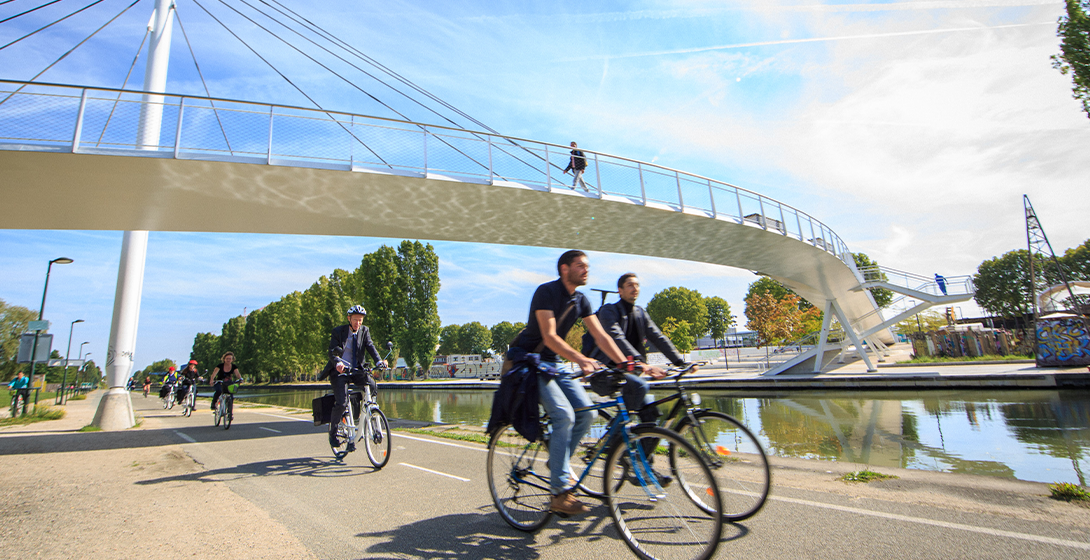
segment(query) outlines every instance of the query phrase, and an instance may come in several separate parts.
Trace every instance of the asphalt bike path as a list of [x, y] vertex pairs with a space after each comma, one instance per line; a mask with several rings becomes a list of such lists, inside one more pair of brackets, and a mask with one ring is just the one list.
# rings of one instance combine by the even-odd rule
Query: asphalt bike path
[[[341, 462], [335, 461], [326, 441], [326, 426], [314, 427], [308, 414], [292, 414], [282, 409], [237, 407], [231, 430], [213, 427], [207, 403], [190, 418], [181, 417], [180, 410], [142, 410], [142, 399], [133, 399], [140, 413], [159, 420], [204, 471], [193, 476], [206, 481], [219, 481], [287, 527], [312, 553], [321, 558], [521, 558], [631, 557], [602, 504], [588, 497], [592, 512], [580, 519], [554, 519], [540, 533], [529, 535], [510, 529], [497, 515], [487, 488], [484, 445], [394, 431], [390, 463], [382, 470], [373, 469], [362, 447]], [[951, 490], [906, 489], [942, 495], [927, 503], [873, 498], [840, 489], [848, 486], [826, 474], [833, 492], [798, 487], [786, 462], [771, 457], [775, 469], [771, 500], [755, 518], [726, 527], [717, 557], [783, 558], [795, 556], [838, 559], [865, 555], [886, 558], [1090, 558], [1090, 526], [1082, 522], [1087, 509], [1065, 503], [1072, 515], [1066, 522], [1050, 511], [1053, 504], [1029, 498], [1009, 504], [990, 497], [991, 489], [977, 490], [982, 497], [974, 501], [972, 486]], [[833, 465], [805, 460], [808, 467]]]

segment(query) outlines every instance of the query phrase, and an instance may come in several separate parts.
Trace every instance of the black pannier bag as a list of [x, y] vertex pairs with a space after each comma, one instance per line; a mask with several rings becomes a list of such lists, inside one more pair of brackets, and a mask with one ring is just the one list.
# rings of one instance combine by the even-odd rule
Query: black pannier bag
[[[315, 426], [327, 424], [331, 421], [331, 416], [335, 401], [334, 395], [328, 394], [321, 397], [313, 399], [312, 406], [313, 421]], [[352, 390], [349, 394], [354, 412], [354, 421], [358, 423], [360, 418], [362, 401], [362, 392]]]

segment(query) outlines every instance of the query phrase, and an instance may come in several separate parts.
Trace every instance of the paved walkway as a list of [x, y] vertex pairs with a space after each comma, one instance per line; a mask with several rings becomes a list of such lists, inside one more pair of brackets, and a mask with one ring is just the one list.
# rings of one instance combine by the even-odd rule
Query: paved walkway
[[[90, 424], [104, 391], [92, 392], [87, 400], [69, 400], [63, 420], [0, 428], [0, 558], [82, 558], [90, 560], [167, 558], [306, 559], [316, 558], [282, 525], [258, 507], [229, 490], [224, 482], [194, 480], [184, 476], [205, 470], [180, 448], [178, 439], [159, 429], [161, 421], [148, 413], [139, 428], [117, 432], [81, 433], [79, 429]], [[139, 482], [160, 477], [177, 477], [169, 484], [146, 485]], [[143, 398], [136, 392], [133, 401]]]

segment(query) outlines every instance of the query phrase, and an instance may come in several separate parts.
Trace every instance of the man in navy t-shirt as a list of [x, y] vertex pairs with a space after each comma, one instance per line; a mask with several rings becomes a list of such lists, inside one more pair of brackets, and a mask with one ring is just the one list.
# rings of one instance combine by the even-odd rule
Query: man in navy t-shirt
[[[597, 362], [587, 357], [566, 343], [565, 337], [578, 318], [582, 318], [584, 326], [605, 354], [618, 364], [626, 360], [613, 340], [602, 327], [594, 313], [587, 297], [575, 289], [586, 284], [589, 271], [589, 261], [583, 251], [571, 250], [564, 253], [558, 261], [559, 279], [539, 286], [533, 295], [527, 326], [512, 345], [528, 352], [540, 352], [541, 362], [558, 362], [558, 355], [576, 364], [584, 375], [595, 372]], [[543, 376], [538, 377], [540, 400], [551, 420], [553, 429], [549, 444], [550, 485], [553, 496], [550, 506], [552, 510], [569, 515], [584, 513], [590, 510], [571, 495], [571, 488], [574, 484], [570, 466], [570, 458], [596, 415], [594, 411], [574, 411], [593, 404], [578, 379], [582, 376], [562, 371], [555, 379], [548, 380]]]

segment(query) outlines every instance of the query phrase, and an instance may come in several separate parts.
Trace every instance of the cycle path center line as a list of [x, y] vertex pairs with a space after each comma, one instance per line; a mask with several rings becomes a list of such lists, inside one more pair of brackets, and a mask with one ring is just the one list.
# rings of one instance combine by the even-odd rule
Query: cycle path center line
[[255, 414], [276, 418], [310, 423], [314, 423], [312, 419], [295, 418], [279, 415], [270, 414], [266, 413], [256, 412]]
[[423, 471], [434, 474], [451, 478], [465, 482], [470, 482], [470, 479], [464, 478], [434, 470], [402, 462], [398, 464]]
[[839, 511], [888, 519], [898, 521], [928, 525], [939, 527], [983, 534], [993, 536], [1010, 538], [1066, 547], [1090, 550], [1090, 543], [1055, 538], [963, 524], [895, 514], [805, 500], [775, 496], [769, 496], [769, 499], [779, 501]]
[[277, 430], [270, 428], [262, 426], [259, 426], [259, 428], [265, 430], [270, 431], [276, 433], [283, 433], [279, 430]]
[[191, 437], [186, 434], [176, 430], [172, 430], [174, 434], [178, 436], [189, 443], [197, 443], [197, 441]]

